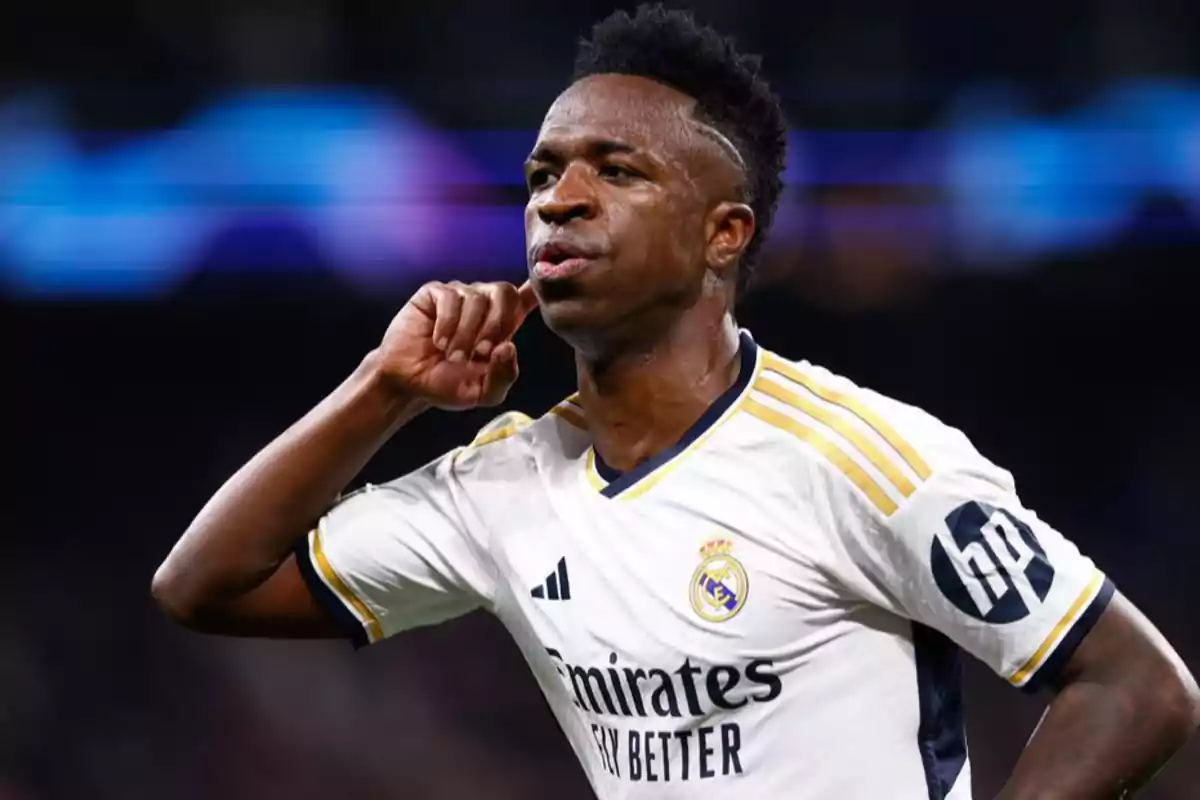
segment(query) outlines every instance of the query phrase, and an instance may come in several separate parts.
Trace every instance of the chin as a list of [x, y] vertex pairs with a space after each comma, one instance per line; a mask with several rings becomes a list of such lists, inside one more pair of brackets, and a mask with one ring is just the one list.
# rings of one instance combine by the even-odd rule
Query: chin
[[596, 303], [585, 298], [577, 297], [549, 300], [543, 299], [540, 307], [544, 321], [551, 331], [565, 338], [572, 333], [583, 332], [603, 325], [602, 316], [597, 313]]
[[542, 316], [546, 325], [553, 333], [576, 349], [586, 351], [591, 350], [599, 340], [606, 338], [605, 333], [610, 331], [614, 322], [599, 304], [583, 297], [575, 297], [544, 301], [541, 307]]
[[657, 326], [643, 315], [632, 313], [621, 313], [621, 307], [576, 299], [544, 305], [542, 309], [543, 319], [548, 328], [586, 360], [600, 362], [621, 355], [641, 341]]

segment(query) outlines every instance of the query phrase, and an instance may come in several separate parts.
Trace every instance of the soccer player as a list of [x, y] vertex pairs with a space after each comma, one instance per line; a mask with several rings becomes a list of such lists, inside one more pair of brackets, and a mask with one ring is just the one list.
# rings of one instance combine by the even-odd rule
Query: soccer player
[[[1085, 555], [1019, 501], [1011, 476], [975, 451], [964, 435], [920, 410], [874, 393], [815, 365], [768, 352], [734, 322], [734, 300], [747, 284], [778, 199], [785, 147], [784, 117], [753, 59], [684, 14], [646, 7], [602, 21], [579, 52], [574, 82], [552, 103], [526, 166], [528, 284], [429, 283], [415, 294], [345, 382], [233, 476], [205, 506], [154, 577], [153, 594], [172, 617], [197, 630], [237, 635], [350, 638], [360, 646], [483, 608], [498, 616], [515, 638], [600, 798], [969, 798], [971, 791], [956, 652], [966, 650], [1018, 687], [1051, 691], [1050, 706], [1002, 794], [1008, 798], [1114, 798], [1145, 782], [1187, 739], [1198, 721], [1197, 685], [1166, 641]], [[409, 475], [338, 498], [373, 453], [427, 410], [497, 405], [518, 375], [513, 333], [534, 308], [576, 354], [578, 392], [536, 419], [504, 413], [469, 442]]]

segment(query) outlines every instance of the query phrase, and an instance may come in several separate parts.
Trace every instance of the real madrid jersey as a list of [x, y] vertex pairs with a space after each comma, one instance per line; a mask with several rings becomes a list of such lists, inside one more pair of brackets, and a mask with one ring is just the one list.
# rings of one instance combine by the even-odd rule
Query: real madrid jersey
[[889, 399], [806, 362], [791, 362], [761, 348], [743, 331], [738, 380], [675, 445], [627, 473], [609, 469], [591, 446], [583, 409], [569, 399], [536, 421], [514, 413], [500, 417], [469, 444], [398, 480], [358, 492], [336, 505], [297, 551], [310, 586], [360, 645], [482, 608], [498, 616], [519, 645], [599, 798], [665, 798], [897, 800], [971, 797], [958, 662], [960, 650], [976, 656], [1018, 688], [1049, 681], [1102, 611], [1114, 589], [1088, 558], [1020, 503], [1010, 475], [978, 454], [964, 435], [916, 408]]

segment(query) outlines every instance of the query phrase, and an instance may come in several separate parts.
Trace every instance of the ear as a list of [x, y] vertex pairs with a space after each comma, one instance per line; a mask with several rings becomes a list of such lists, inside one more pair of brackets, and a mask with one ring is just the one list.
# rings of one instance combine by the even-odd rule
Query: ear
[[719, 204], [710, 212], [706, 220], [705, 234], [706, 240], [706, 258], [709, 268], [717, 272], [723, 277], [732, 278], [732, 273], [739, 258], [750, 242], [756, 229], [756, 223], [753, 210], [744, 203], [727, 201]]

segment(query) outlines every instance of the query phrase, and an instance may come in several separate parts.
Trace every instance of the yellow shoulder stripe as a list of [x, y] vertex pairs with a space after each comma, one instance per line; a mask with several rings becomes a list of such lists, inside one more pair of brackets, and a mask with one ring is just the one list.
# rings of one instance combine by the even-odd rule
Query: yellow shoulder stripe
[[516, 424], [510, 422], [498, 428], [492, 429], [485, 432], [481, 432], [471, 443], [471, 447], [477, 447], [508, 438], [516, 433], [521, 429]]
[[815, 449], [862, 491], [885, 516], [896, 512], [897, 504], [867, 472], [845, 453], [817, 431], [782, 413], [761, 404], [749, 398], [744, 398], [742, 406], [743, 410], [765, 422], [790, 433]]
[[1012, 685], [1021, 686], [1039, 668], [1063, 633], [1082, 613], [1085, 607], [1095, 596], [1103, 581], [1104, 575], [1097, 569], [1088, 584], [1074, 601], [1031, 657], [1008, 679]]
[[383, 638], [381, 625], [374, 614], [353, 592], [341, 579], [333, 569], [325, 555], [321, 541], [321, 532], [319, 526], [312, 534], [311, 550], [314, 564], [326, 584], [344, 603], [352, 608], [368, 633], [369, 641], [373, 643]]
[[550, 413], [556, 415], [575, 427], [586, 431], [587, 426], [586, 421], [581, 410], [578, 406], [573, 404], [571, 399], [569, 399], [550, 409]]
[[900, 492], [905, 497], [910, 496], [915, 490], [914, 485], [896, 466], [893, 462], [887, 459], [872, 442], [843, 418], [770, 380], [761, 379], [753, 385], [755, 389], [811, 417], [837, 433], [857, 449], [872, 465], [878, 472], [886, 477]]
[[486, 426], [479, 432], [471, 443], [470, 447], [478, 447], [510, 437], [525, 427], [532, 423], [532, 419], [522, 413], [514, 411], [501, 415]]
[[875, 413], [851, 397], [841, 392], [822, 386], [779, 357], [768, 353], [765, 368], [801, 385], [818, 397], [850, 412], [880, 435], [896, 453], [900, 455], [905, 462], [922, 481], [928, 479], [931, 473], [929, 466], [901, 436]]

